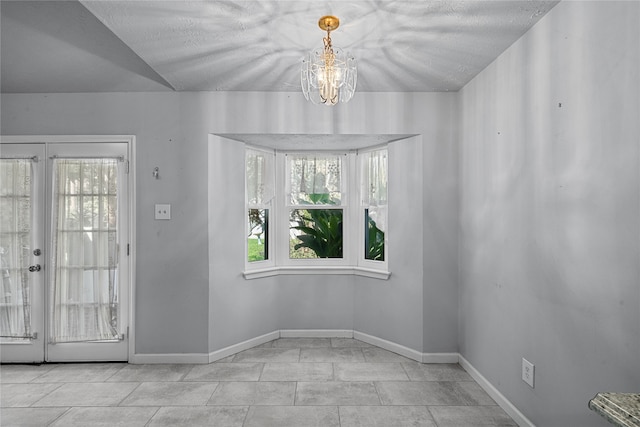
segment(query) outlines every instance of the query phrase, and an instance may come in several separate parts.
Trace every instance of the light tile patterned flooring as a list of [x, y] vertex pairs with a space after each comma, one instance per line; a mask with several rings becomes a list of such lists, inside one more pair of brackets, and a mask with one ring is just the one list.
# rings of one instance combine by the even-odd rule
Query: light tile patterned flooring
[[396, 354], [353, 339], [337, 338], [281, 338], [208, 365], [132, 365], [121, 363], [20, 365], [1, 365], [0, 370], [1, 393], [0, 426], [139, 426], [306, 427], [375, 427], [426, 426], [430, 427], [463, 426], [516, 426], [514, 422], [458, 364], [421, 364]]

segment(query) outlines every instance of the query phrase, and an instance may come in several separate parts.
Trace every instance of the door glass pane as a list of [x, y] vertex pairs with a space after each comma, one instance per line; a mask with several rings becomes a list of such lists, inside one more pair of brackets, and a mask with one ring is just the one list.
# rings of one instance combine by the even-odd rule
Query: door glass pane
[[52, 235], [51, 320], [51, 342], [73, 342], [118, 339], [119, 303], [117, 275], [118, 244], [117, 240], [118, 218], [117, 193], [118, 159], [54, 159], [54, 167]]
[[32, 194], [32, 160], [14, 159], [1, 159], [0, 164], [0, 277], [2, 284], [0, 299], [0, 335], [4, 341], [21, 340], [31, 336], [31, 300], [28, 268], [32, 257], [31, 248]]
[[343, 209], [293, 209], [290, 213], [290, 250], [289, 255], [291, 259], [310, 258], [343, 258]]

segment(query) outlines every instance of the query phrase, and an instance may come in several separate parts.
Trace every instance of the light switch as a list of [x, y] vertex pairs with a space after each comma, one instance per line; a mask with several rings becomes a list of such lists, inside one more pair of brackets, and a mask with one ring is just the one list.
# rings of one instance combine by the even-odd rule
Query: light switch
[[158, 220], [170, 220], [171, 218], [171, 205], [169, 204], [156, 204], [155, 207], [155, 219]]

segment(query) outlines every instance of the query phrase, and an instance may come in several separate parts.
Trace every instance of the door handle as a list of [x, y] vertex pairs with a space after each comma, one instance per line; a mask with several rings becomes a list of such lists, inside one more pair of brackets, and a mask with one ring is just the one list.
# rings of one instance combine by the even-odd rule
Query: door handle
[[35, 264], [37, 265], [33, 265], [28, 268], [30, 272], [37, 272], [41, 270], [41, 265], [39, 264]]

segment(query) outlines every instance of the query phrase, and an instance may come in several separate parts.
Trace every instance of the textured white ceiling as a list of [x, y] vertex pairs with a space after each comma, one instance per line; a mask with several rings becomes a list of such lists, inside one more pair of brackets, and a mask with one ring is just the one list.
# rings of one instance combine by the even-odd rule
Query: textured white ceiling
[[27, 92], [143, 90], [212, 91], [299, 91], [299, 62], [306, 51], [321, 46], [324, 33], [317, 26], [318, 18], [329, 13], [339, 17], [341, 25], [332, 35], [333, 45], [351, 51], [358, 61], [358, 91], [430, 92], [458, 90], [523, 34], [558, 2], [554, 1], [420, 0], [314, 1], [310, 0], [210, 1], [136, 1], [91, 0], [87, 1], [2, 2], [2, 88], [4, 92]]

